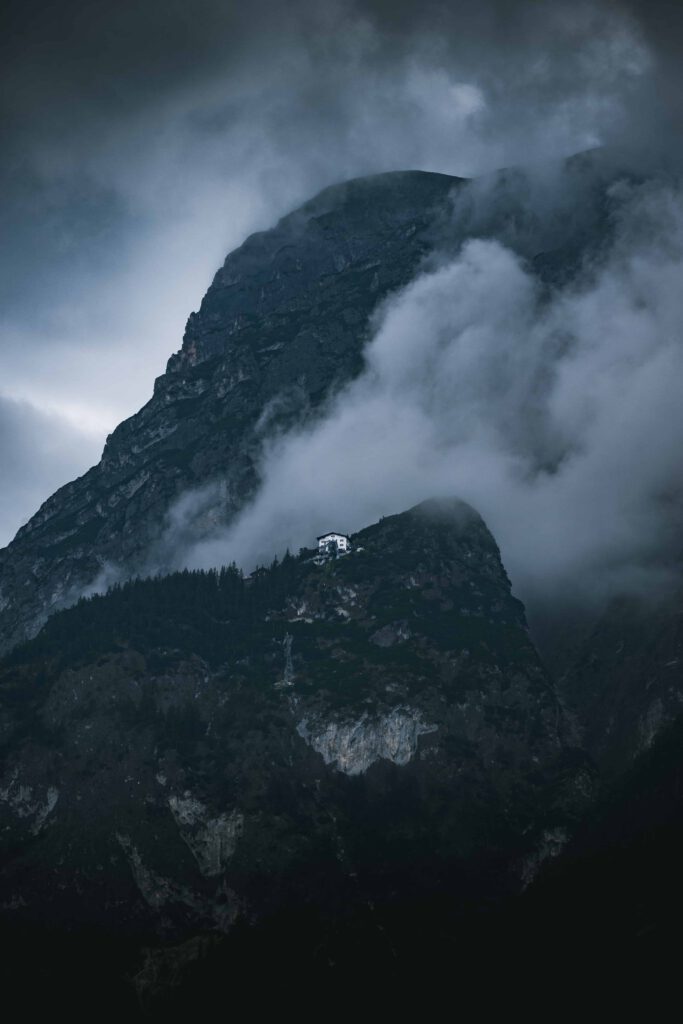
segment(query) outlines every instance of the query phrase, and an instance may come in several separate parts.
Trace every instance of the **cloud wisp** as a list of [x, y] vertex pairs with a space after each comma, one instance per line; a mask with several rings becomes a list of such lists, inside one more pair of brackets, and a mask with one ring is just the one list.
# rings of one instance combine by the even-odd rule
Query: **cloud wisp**
[[[42, 409], [67, 407], [79, 414], [84, 437], [96, 422], [99, 439], [148, 400], [152, 381], [181, 340], [184, 323], [226, 252], [331, 182], [383, 170], [417, 168], [467, 175], [522, 161], [562, 156], [615, 137], [636, 140], [642, 133], [628, 112], [649, 123], [661, 34], [643, 35], [632, 9], [596, 0], [545, 3], [465, 0], [455, 4], [374, 0], [257, 0], [242, 8], [216, 0], [168, 2], [86, 4], [77, 0], [58, 5], [8, 0], [0, 63], [2, 138], [0, 237], [0, 372], [4, 393]], [[76, 471], [87, 469], [90, 445], [73, 445]], [[26, 508], [18, 501], [14, 525], [19, 526]]]
[[[271, 440], [263, 454], [259, 495], [232, 526], [192, 545], [182, 535], [183, 509], [178, 509], [168, 544], [181, 540], [177, 564], [205, 567], [235, 560], [247, 568], [305, 544], [325, 529], [352, 531], [432, 495], [457, 495], [471, 502], [483, 515], [498, 540], [517, 592], [534, 610], [547, 601], [597, 605], [617, 592], [658, 593], [671, 582], [671, 558], [680, 551], [680, 520], [683, 497], [683, 406], [679, 400], [683, 363], [683, 207], [677, 186], [665, 182], [640, 184], [624, 180], [612, 186], [612, 244], [571, 282], [548, 290], [518, 252], [494, 238], [470, 238], [454, 256], [421, 275], [380, 310], [362, 376], [336, 396], [319, 422]], [[215, 494], [184, 497], [186, 512], [215, 502]]]

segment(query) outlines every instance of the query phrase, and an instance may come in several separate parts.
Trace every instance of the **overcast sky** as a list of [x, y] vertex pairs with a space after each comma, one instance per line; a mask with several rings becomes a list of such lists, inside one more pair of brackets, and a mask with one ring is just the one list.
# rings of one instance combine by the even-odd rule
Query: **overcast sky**
[[4, 7], [0, 44], [2, 170], [0, 176], [0, 545], [55, 488], [97, 461], [106, 433], [146, 401], [168, 357], [181, 343], [184, 325], [227, 251], [323, 186], [354, 175], [413, 167], [471, 176], [503, 165], [555, 158], [605, 142], [649, 150], [675, 138], [680, 128], [680, 24], [677, 3], [556, 2], [550, 0], [415, 2], [388, 0], [253, 0], [248, 4], [178, 0], [63, 0], [58, 4], [11, 0]]

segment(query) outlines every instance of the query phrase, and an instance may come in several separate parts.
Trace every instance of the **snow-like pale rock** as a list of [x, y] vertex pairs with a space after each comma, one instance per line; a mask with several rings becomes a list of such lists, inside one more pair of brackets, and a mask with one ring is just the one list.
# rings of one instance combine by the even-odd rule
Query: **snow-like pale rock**
[[416, 753], [419, 735], [435, 732], [438, 727], [424, 722], [419, 711], [406, 707], [399, 707], [375, 718], [365, 714], [358, 719], [340, 722], [323, 720], [318, 718], [305, 718], [297, 726], [298, 733], [322, 756], [325, 763], [348, 775], [363, 774], [376, 760], [385, 759], [399, 765], [406, 765]]

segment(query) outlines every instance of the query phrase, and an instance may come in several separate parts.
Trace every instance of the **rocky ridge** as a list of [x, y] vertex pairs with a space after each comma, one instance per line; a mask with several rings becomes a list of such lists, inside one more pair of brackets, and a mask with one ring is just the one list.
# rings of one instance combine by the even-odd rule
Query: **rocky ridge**
[[0, 554], [0, 652], [34, 634], [53, 611], [73, 603], [81, 594], [139, 573], [173, 569], [174, 546], [163, 539], [172, 526], [175, 506], [188, 492], [197, 499], [183, 529], [195, 539], [230, 521], [255, 493], [262, 446], [275, 432], [317, 416], [337, 387], [359, 375], [374, 313], [391, 293], [406, 285], [433, 254], [454, 253], [468, 237], [497, 237], [517, 252], [549, 287], [576, 274], [587, 254], [604, 243], [610, 232], [610, 184], [624, 174], [609, 161], [585, 153], [554, 169], [566, 175], [566, 192], [581, 201], [540, 210], [529, 207], [529, 185], [523, 171], [503, 171], [480, 184], [442, 174], [415, 171], [386, 173], [333, 186], [281, 220], [273, 229], [253, 235], [224, 260], [198, 310], [189, 316], [181, 349], [170, 358], [149, 402], [109, 436], [99, 465], [53, 494]]
[[448, 213], [448, 196], [461, 179], [424, 172], [395, 172], [331, 187], [268, 231], [253, 235], [227, 257], [197, 311], [189, 316], [181, 350], [169, 359], [166, 373], [157, 379], [151, 401], [109, 435], [100, 464], [53, 495], [0, 554], [0, 651], [35, 633], [50, 612], [74, 602], [95, 580], [140, 572], [152, 556], [158, 569], [166, 555], [159, 541], [172, 503], [190, 489], [212, 487], [192, 526], [198, 534], [228, 520], [249, 500], [258, 485], [257, 464], [262, 443], [274, 430], [314, 415], [335, 386], [359, 374], [371, 315], [386, 296], [409, 281], [433, 245], [438, 222]]

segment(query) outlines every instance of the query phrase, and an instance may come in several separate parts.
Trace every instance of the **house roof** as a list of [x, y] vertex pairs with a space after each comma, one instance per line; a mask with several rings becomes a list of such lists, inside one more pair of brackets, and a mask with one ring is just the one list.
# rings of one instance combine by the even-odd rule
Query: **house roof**
[[317, 536], [316, 540], [320, 540], [332, 536], [339, 536], [349, 539], [349, 535], [339, 532], [333, 531], [329, 531], [324, 534]]

